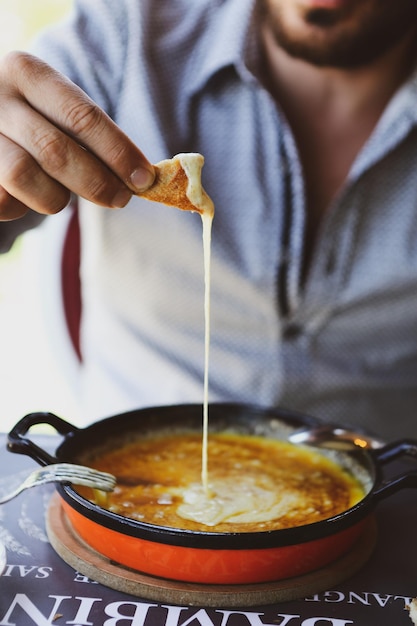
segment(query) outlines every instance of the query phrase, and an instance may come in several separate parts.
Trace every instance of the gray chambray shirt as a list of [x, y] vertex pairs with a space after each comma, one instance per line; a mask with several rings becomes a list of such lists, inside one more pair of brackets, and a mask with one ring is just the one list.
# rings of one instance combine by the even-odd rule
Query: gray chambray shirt
[[[183, 151], [199, 151], [206, 157], [202, 182], [216, 204], [213, 232], [210, 400], [239, 401], [292, 408], [345, 424], [361, 425], [388, 439], [417, 435], [417, 78], [415, 74], [395, 95], [356, 160], [343, 187], [322, 222], [310, 268], [304, 284], [300, 281], [305, 223], [305, 202], [302, 171], [292, 134], [275, 101], [256, 79], [256, 44], [251, 31], [253, 0], [79, 0], [71, 20], [38, 41], [37, 52], [86, 90], [107, 111], [154, 163]], [[201, 401], [204, 359], [203, 284], [201, 221], [198, 217], [135, 198], [125, 210], [109, 211], [80, 201], [83, 294], [81, 391], [87, 420], [146, 405]]]

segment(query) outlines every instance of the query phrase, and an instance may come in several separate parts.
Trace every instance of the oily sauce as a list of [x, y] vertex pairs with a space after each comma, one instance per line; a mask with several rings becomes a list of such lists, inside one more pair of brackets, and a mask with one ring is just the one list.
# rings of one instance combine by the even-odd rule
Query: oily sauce
[[198, 531], [227, 532], [247, 532], [273, 530], [309, 524], [335, 515], [351, 507], [364, 496], [362, 485], [347, 471], [325, 456], [315, 451], [285, 442], [256, 436], [228, 433], [211, 433], [208, 442], [208, 490], [201, 483], [201, 433], [169, 433], [141, 438], [98, 456], [91, 465], [116, 475], [117, 483], [115, 491], [108, 495], [102, 506], [121, 515], [152, 524]]

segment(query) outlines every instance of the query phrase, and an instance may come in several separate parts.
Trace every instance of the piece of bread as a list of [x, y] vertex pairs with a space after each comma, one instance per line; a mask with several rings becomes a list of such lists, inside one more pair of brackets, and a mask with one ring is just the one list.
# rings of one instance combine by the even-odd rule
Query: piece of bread
[[202, 214], [214, 214], [214, 206], [211, 200], [204, 190], [201, 183], [201, 172], [204, 162], [204, 157], [198, 153], [183, 153], [175, 156], [171, 159], [164, 160], [154, 165], [156, 173], [155, 180], [152, 186], [145, 191], [136, 194], [144, 198], [183, 210], [192, 211]]
[[411, 602], [408, 608], [409, 608], [409, 613], [411, 620], [415, 626], [417, 626], [417, 598], [414, 598]]

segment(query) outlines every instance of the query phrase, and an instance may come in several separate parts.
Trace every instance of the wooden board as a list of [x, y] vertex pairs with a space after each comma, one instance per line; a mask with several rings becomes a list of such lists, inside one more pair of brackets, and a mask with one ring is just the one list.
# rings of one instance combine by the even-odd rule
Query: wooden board
[[371, 520], [358, 541], [349, 553], [324, 568], [299, 577], [273, 582], [245, 585], [207, 585], [170, 580], [155, 577], [129, 569], [112, 562], [89, 547], [74, 531], [62, 508], [59, 496], [55, 493], [50, 502], [46, 521], [48, 537], [53, 548], [65, 562], [84, 575], [108, 587], [143, 599], [190, 606], [237, 608], [270, 604], [299, 599], [327, 589], [347, 579], [362, 567], [370, 556], [375, 546], [377, 534], [375, 520]]

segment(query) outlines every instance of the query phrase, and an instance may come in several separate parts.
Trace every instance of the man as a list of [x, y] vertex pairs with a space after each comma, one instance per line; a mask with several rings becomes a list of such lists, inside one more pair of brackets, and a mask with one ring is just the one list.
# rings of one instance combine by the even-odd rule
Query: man
[[[152, 205], [131, 195], [153, 183], [152, 163], [182, 151], [199, 151], [207, 158], [202, 179], [217, 208], [213, 233], [211, 381], [211, 400], [238, 400], [299, 409], [331, 420], [364, 426], [390, 439], [415, 433], [417, 350], [415, 292], [417, 279], [415, 93], [417, 80], [414, 76], [417, 15], [415, 0], [324, 0], [224, 0], [190, 3], [185, 0], [153, 2], [99, 0], [79, 3], [71, 22], [40, 42], [36, 52], [85, 90], [100, 109], [70, 82], [37, 59], [20, 54], [9, 56], [1, 66], [0, 139], [0, 212], [4, 220], [19, 218], [29, 209], [46, 215], [58, 212], [68, 203], [71, 191], [80, 196], [83, 302], [81, 341], [83, 363], [80, 374], [87, 419], [146, 404], [201, 400], [203, 355], [201, 250], [201, 224], [190, 216]], [[102, 207], [127, 207], [121, 212], [104, 211]]]

